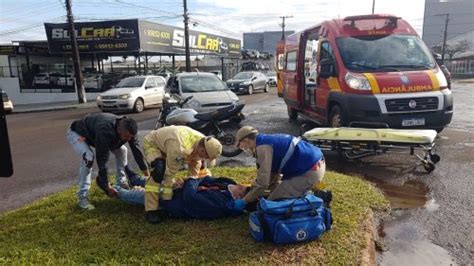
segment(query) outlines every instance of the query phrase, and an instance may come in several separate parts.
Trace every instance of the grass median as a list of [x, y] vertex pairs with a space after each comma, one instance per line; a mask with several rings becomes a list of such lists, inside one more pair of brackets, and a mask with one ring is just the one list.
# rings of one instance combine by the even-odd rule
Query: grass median
[[[136, 263], [197, 264], [201, 263], [222, 264], [271, 264], [275, 263], [336, 264], [357, 264], [361, 250], [365, 248], [366, 242], [361, 228], [369, 210], [386, 210], [389, 205], [380, 192], [367, 182], [354, 177], [328, 172], [324, 180], [327, 188], [333, 191], [332, 211], [334, 222], [332, 230], [326, 233], [317, 241], [295, 245], [278, 246], [268, 243], [255, 243], [248, 232], [247, 216], [209, 221], [169, 219], [158, 225], [147, 224], [144, 219], [143, 207], [130, 205], [107, 197], [93, 185], [90, 198], [97, 208], [92, 211], [82, 211], [76, 206], [75, 187], [44, 198], [17, 210], [0, 215], [0, 264], [24, 263], [53, 264], [90, 263], [105, 263], [109, 264]], [[213, 168], [213, 176], [227, 176], [242, 182], [249, 182], [255, 175], [255, 168]]]

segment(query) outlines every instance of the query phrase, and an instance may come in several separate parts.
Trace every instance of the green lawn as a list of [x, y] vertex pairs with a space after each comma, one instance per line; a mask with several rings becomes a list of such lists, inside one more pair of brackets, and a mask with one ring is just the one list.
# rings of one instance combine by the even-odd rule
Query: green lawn
[[[310, 264], [320, 263], [327, 264], [356, 264], [360, 252], [364, 247], [363, 234], [359, 229], [368, 210], [387, 210], [388, 203], [377, 189], [360, 179], [329, 172], [325, 176], [326, 187], [333, 191], [332, 211], [334, 220], [333, 229], [325, 234], [320, 240], [298, 245], [278, 246], [267, 243], [255, 243], [248, 232], [247, 215], [241, 217], [209, 221], [184, 220], [170, 219], [161, 224], [151, 225], [144, 222], [143, 207], [128, 205], [117, 200], [108, 198], [94, 186], [90, 197], [97, 208], [92, 211], [83, 211], [76, 208], [75, 187], [39, 200], [27, 206], [0, 216], [0, 264], [49, 264], [94, 263], [120, 264], [125, 263], [221, 264], [301, 263]], [[241, 181], [247, 181], [255, 175], [255, 168], [214, 168], [213, 172], [214, 176], [228, 176]]]

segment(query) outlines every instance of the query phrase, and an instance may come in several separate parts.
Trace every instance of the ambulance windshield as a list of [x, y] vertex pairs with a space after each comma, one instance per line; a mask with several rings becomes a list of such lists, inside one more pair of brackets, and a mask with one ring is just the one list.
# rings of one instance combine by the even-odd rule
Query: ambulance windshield
[[341, 37], [337, 39], [337, 44], [346, 68], [352, 71], [359, 72], [370, 71], [375, 72], [398, 71], [421, 70], [431, 69], [435, 67], [435, 63], [428, 50], [419, 37], [415, 36], [401, 35], [390, 35], [386, 36]]

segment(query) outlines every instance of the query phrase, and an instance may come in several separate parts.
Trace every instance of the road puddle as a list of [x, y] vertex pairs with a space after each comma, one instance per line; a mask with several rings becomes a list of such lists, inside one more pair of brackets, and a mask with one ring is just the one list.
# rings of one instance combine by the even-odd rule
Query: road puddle
[[384, 226], [379, 227], [379, 236], [384, 237], [384, 249], [379, 258], [379, 265], [410, 265], [414, 266], [419, 265], [455, 265], [455, 262], [448, 252], [448, 251], [439, 246], [428, 241], [418, 232], [420, 232], [419, 228], [414, 227], [409, 221], [402, 218], [401, 220], [394, 220], [388, 223]]
[[400, 185], [387, 183], [376, 179], [369, 179], [375, 186], [382, 190], [385, 196], [391, 205], [392, 209], [400, 209], [413, 208], [424, 207], [429, 200], [428, 196], [429, 188], [422, 182], [414, 180], [409, 180]]

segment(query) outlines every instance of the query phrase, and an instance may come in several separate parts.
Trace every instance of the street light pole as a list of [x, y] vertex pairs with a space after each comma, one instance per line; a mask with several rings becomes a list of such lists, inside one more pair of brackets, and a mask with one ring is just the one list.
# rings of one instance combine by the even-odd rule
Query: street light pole
[[281, 26], [282, 28], [282, 33], [281, 40], [284, 40], [285, 38], [285, 25], [286, 27], [285, 20], [287, 18], [291, 18], [294, 16], [280, 16], [281, 19], [282, 17], [282, 22]]
[[85, 95], [85, 90], [82, 83], [83, 77], [82, 79], [82, 74], [81, 70], [79, 53], [75, 31], [74, 21], [71, 6], [70, 0], [65, 0], [66, 7], [67, 11], [67, 17], [69, 26], [71, 46], [72, 49], [71, 52], [73, 59], [75, 75], [75, 82], [78, 98], [78, 103], [86, 103], [87, 99]]
[[373, 0], [372, 7], [372, 14], [374, 14], [375, 6], [375, 0]]
[[186, 67], [186, 71], [191, 73], [190, 49], [189, 51], [189, 30], [188, 23], [189, 19], [187, 7], [187, 0], [183, 0], [184, 13], [183, 14], [184, 19], [184, 23], [185, 43], [185, 53]]

